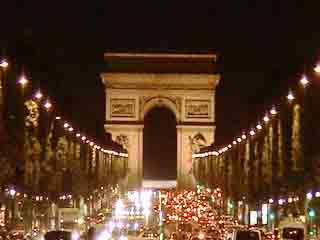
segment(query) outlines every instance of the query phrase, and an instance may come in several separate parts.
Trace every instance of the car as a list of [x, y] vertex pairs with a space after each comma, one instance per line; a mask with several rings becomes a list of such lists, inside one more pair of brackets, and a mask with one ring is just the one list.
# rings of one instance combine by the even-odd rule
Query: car
[[232, 239], [233, 240], [262, 240], [261, 232], [259, 230], [241, 229], [237, 229], [233, 232]]

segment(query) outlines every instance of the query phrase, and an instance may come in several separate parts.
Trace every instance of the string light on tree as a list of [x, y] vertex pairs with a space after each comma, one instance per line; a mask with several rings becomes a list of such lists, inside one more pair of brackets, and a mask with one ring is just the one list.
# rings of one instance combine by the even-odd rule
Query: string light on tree
[[35, 98], [39, 100], [43, 97], [43, 95], [40, 90], [38, 90], [35, 95]]
[[274, 106], [270, 111], [270, 112], [272, 115], [276, 115], [277, 113], [276, 109], [275, 108]]
[[253, 130], [251, 130], [250, 133], [251, 136], [254, 136], [255, 135], [255, 131]]
[[263, 129], [261, 128], [263, 127], [259, 124], [255, 127], [259, 130]]
[[287, 96], [287, 98], [289, 101], [293, 101], [295, 98], [292, 92], [290, 90]]
[[267, 115], [263, 118], [264, 122], [268, 123], [266, 122], [270, 122], [268, 121], [270, 120], [268, 116]]

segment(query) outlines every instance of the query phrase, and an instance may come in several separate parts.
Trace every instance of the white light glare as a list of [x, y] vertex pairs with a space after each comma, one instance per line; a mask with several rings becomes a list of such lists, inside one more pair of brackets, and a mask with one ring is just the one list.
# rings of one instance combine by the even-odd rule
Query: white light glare
[[302, 78], [301, 77], [300, 83], [304, 86], [306, 86], [309, 82], [306, 76], [304, 74]]
[[36, 92], [38, 93], [35, 94], [35, 98], [40, 99], [44, 96], [43, 95], [40, 90]]
[[266, 122], [270, 122], [268, 121], [270, 120], [268, 116], [267, 115], [262, 119]]
[[313, 198], [313, 194], [310, 192], [306, 194], [307, 198], [308, 200], [309, 198], [309, 200]]
[[22, 75], [19, 81], [20, 84], [24, 87], [28, 82], [28, 81], [24, 75]]
[[5, 59], [2, 59], [0, 65], [0, 67], [5, 68], [7, 68], [9, 64], [8, 63]]
[[287, 99], [290, 101], [294, 100], [295, 98], [291, 91], [290, 90], [287, 96]]
[[47, 109], [49, 109], [53, 106], [52, 105], [49, 101], [46, 101], [45, 105], [44, 103], [44, 107]]
[[270, 111], [271, 114], [273, 115], [277, 114], [277, 112], [275, 108], [273, 107]]
[[250, 132], [251, 137], [252, 136], [256, 134], [255, 133], [252, 129]]
[[255, 127], [259, 130], [263, 129], [261, 128], [263, 127], [259, 124]]
[[319, 63], [315, 66], [314, 70], [316, 73], [320, 73], [320, 63]]

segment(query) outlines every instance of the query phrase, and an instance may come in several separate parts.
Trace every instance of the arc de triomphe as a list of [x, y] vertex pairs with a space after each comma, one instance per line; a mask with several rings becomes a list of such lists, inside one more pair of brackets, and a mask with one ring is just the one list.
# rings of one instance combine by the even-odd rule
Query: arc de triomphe
[[143, 140], [144, 118], [149, 111], [155, 107], [162, 106], [171, 110], [175, 114], [177, 125], [177, 183], [179, 188], [192, 188], [195, 182], [192, 173], [192, 153], [198, 150], [200, 146], [208, 146], [214, 142], [215, 128], [215, 90], [220, 78], [216, 71], [216, 54], [152, 54], [106, 53], [104, 56], [107, 63], [107, 71], [100, 75], [105, 86], [106, 100], [106, 119], [105, 130], [112, 134], [113, 140], [122, 143], [128, 151], [129, 157], [129, 172], [127, 178], [129, 188], [141, 187], [143, 176]]

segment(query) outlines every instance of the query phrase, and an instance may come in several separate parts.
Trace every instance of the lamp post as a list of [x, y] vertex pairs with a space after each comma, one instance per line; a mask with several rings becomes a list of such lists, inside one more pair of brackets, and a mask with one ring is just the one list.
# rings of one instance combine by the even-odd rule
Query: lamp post
[[12, 189], [9, 190], [9, 194], [11, 198], [11, 226], [15, 225], [14, 224], [15, 218], [15, 200], [16, 190], [12, 188]]
[[0, 134], [3, 136], [5, 136], [4, 116], [5, 102], [6, 87], [5, 77], [5, 73], [9, 65], [7, 61], [4, 59], [2, 59], [0, 63], [0, 119], [1, 123], [0, 126]]

